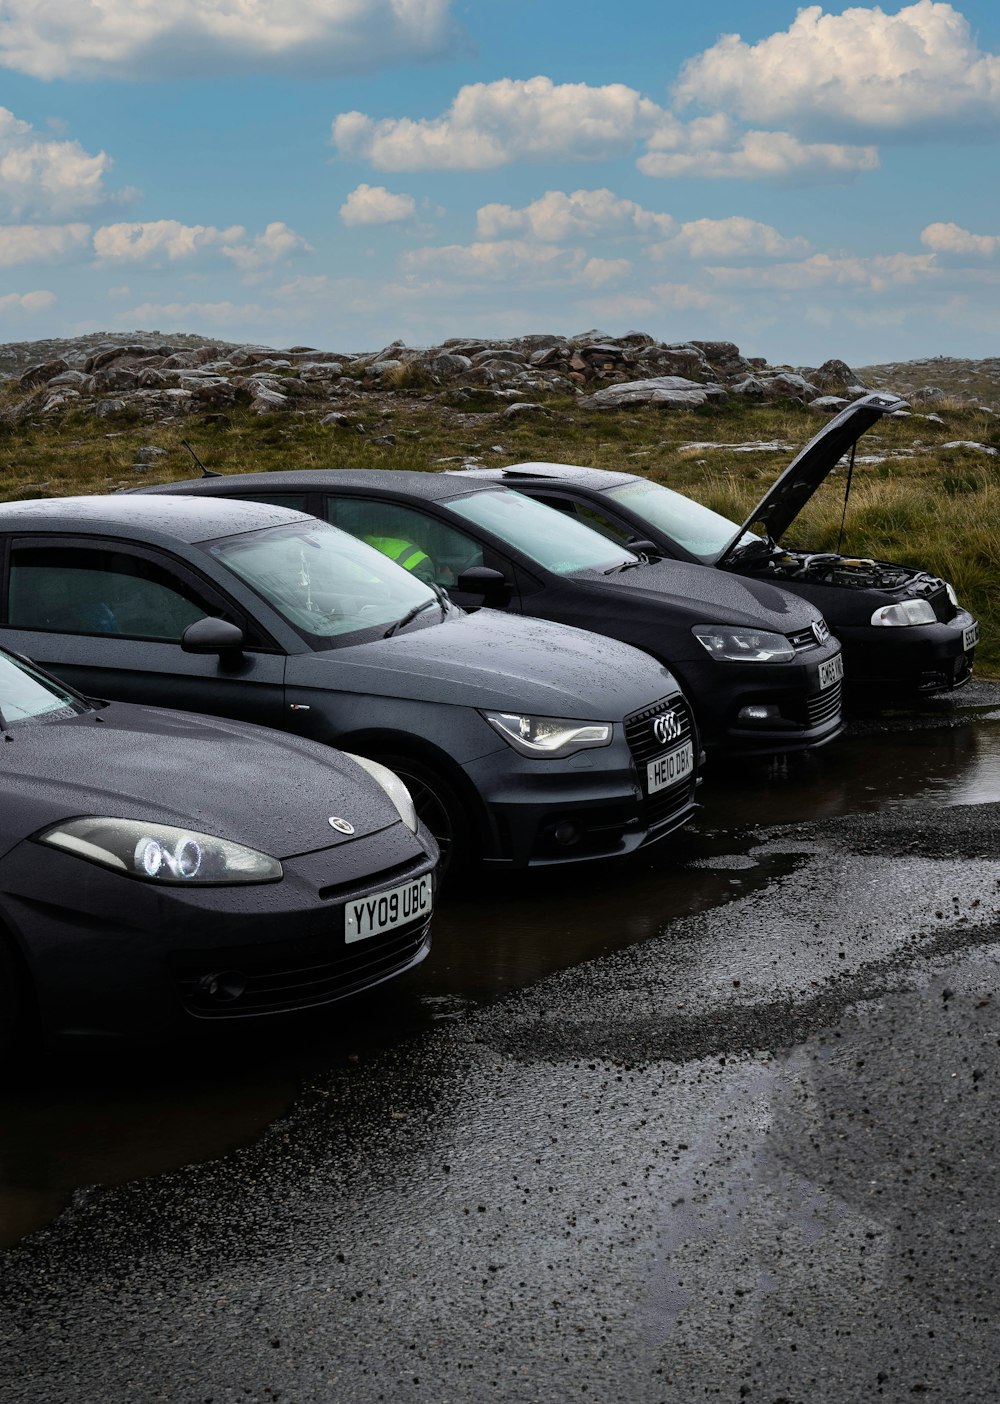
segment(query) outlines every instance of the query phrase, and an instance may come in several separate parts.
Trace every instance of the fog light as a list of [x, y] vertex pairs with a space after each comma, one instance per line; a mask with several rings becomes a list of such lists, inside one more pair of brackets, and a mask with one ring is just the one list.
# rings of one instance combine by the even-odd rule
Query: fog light
[[237, 971], [226, 971], [208, 974], [200, 978], [198, 987], [200, 992], [219, 1002], [233, 1002], [242, 996], [246, 989], [246, 977]]
[[780, 720], [780, 708], [773, 704], [752, 704], [741, 709], [738, 714], [738, 720], [742, 722], [771, 722]]
[[553, 829], [553, 837], [558, 844], [565, 847], [571, 846], [579, 840], [580, 832], [576, 825], [568, 821], [562, 821]]

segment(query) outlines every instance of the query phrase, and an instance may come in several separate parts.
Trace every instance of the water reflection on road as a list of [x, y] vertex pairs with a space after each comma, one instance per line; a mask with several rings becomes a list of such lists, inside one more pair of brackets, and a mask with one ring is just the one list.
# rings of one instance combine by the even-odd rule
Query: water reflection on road
[[692, 829], [622, 870], [599, 866], [512, 881], [494, 879], [445, 903], [438, 913], [432, 957], [413, 975], [295, 1030], [263, 1030], [219, 1046], [171, 1049], [137, 1057], [119, 1050], [61, 1056], [26, 1083], [6, 1084], [0, 1095], [0, 1244], [8, 1244], [47, 1223], [80, 1187], [124, 1182], [216, 1156], [255, 1138], [293, 1102], [303, 1076], [360, 1057], [553, 971], [663, 932], [674, 918], [728, 901], [767, 882], [789, 859], [745, 860], [754, 827], [802, 822], [897, 805], [990, 803], [1000, 797], [1000, 720], [915, 731], [884, 731], [843, 740], [815, 757], [711, 776], [702, 789], [703, 810]]

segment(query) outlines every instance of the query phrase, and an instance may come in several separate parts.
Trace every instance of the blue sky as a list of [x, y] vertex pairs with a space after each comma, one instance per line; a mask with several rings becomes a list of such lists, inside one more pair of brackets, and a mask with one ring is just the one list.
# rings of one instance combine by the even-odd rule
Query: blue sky
[[349, 351], [470, 336], [641, 329], [663, 339], [724, 338], [772, 361], [815, 364], [835, 354], [855, 364], [936, 354], [999, 355], [1000, 269], [997, 146], [1000, 112], [1000, 12], [983, 0], [891, 6], [686, 4], [581, 0], [80, 0], [0, 0], [0, 341], [136, 328]]

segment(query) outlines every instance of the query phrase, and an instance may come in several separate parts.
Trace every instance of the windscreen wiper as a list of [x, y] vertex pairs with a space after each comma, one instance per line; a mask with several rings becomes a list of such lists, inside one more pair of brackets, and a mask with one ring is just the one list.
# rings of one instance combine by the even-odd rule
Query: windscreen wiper
[[648, 557], [641, 555], [635, 558], [625, 560], [602, 571], [605, 576], [613, 574], [620, 573], [639, 566], [650, 563]]
[[388, 638], [409, 623], [427, 608], [436, 603], [441, 605], [443, 615], [446, 608], [441, 598], [436, 594], [411, 608], [403, 617], [392, 624], [385, 632], [383, 637]]

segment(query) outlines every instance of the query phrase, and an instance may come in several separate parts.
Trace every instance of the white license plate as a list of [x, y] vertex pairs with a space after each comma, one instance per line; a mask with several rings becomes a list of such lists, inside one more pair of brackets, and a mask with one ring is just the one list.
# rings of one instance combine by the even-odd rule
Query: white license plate
[[345, 913], [345, 942], [350, 943], [366, 939], [431, 914], [433, 898], [432, 875], [426, 874], [420, 878], [365, 898], [348, 902]]
[[967, 652], [973, 648], [979, 643], [980, 631], [978, 622], [973, 622], [970, 626], [966, 627], [963, 632], [963, 650]]
[[819, 664], [818, 676], [820, 690], [825, 690], [843, 678], [844, 671], [842, 654], [838, 653], [834, 657]]
[[650, 795], [667, 788], [685, 778], [692, 772], [694, 764], [694, 750], [692, 741], [686, 741], [671, 751], [647, 763], [647, 790]]

